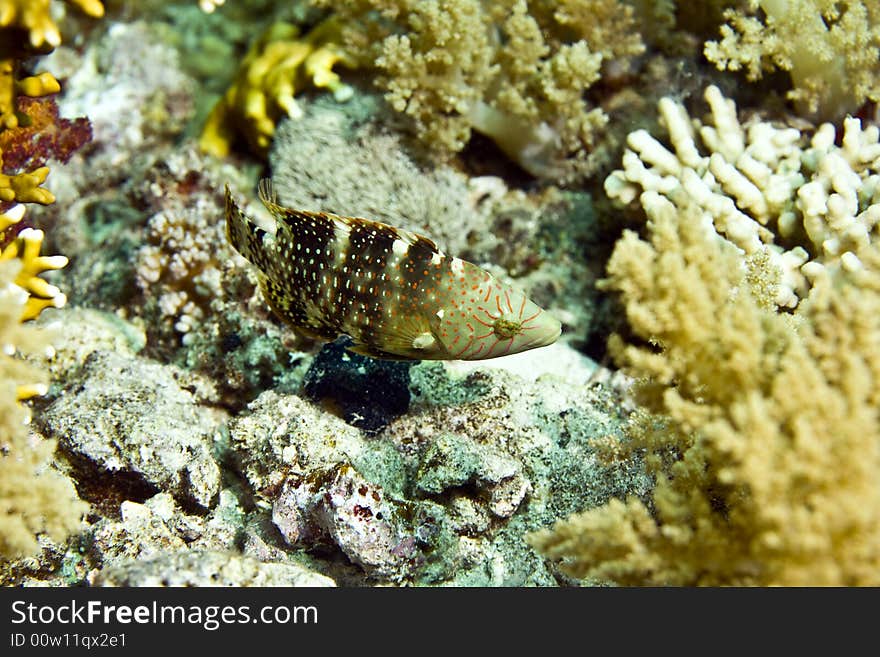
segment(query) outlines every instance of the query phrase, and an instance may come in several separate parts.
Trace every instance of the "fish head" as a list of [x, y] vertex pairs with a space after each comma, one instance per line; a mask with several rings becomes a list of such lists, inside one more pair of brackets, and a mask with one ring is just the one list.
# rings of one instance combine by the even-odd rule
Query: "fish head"
[[549, 345], [556, 341], [561, 333], [561, 323], [530, 299], [521, 291], [498, 283], [494, 278], [490, 278], [485, 286], [467, 302], [455, 301], [437, 311], [435, 325], [432, 332], [437, 344], [430, 345], [436, 350], [441, 347], [447, 359], [478, 360], [499, 357]]

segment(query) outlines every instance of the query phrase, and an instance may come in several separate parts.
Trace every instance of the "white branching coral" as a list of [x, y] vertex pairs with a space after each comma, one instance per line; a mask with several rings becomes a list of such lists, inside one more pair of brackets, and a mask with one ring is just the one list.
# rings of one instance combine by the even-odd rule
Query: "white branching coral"
[[775, 304], [794, 308], [824, 267], [859, 268], [858, 251], [875, 236], [880, 214], [880, 132], [876, 126], [863, 127], [857, 118], [844, 119], [841, 146], [836, 145], [836, 127], [826, 122], [808, 136], [808, 132], [753, 117], [741, 124], [733, 101], [724, 97], [718, 88], [710, 85], [704, 94], [711, 113], [707, 122], [692, 118], [681, 104], [667, 97], [658, 103], [661, 122], [669, 133], [666, 145], [642, 129], [629, 134], [622, 169], [614, 171], [604, 182], [607, 195], [629, 205], [639, 197], [644, 208], [651, 203], [670, 202], [679, 208], [692, 203], [698, 207], [707, 230], [716, 232], [747, 256], [765, 259], [782, 274], [775, 291]]

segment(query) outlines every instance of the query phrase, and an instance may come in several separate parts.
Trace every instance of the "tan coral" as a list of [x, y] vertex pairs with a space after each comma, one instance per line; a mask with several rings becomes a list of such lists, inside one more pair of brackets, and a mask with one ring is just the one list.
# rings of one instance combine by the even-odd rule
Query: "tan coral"
[[52, 468], [54, 444], [32, 434], [28, 429], [29, 410], [15, 400], [46, 392], [46, 385], [39, 369], [21, 355], [36, 357], [49, 346], [45, 331], [28, 323], [22, 324], [20, 318], [27, 300], [27, 293], [11, 281], [19, 276], [20, 262], [0, 260], [0, 560], [20, 557], [38, 552], [37, 536], [44, 534], [56, 540], [62, 540], [77, 528], [89, 506], [78, 500], [72, 481]]
[[867, 100], [880, 101], [880, 8], [877, 3], [860, 0], [794, 0], [787, 2], [776, 0], [750, 0], [748, 12], [729, 10], [724, 14], [729, 22], [721, 27], [721, 40], [705, 43], [705, 56], [723, 70], [744, 70], [749, 80], [759, 79], [767, 72], [778, 69], [790, 72], [793, 88], [788, 95], [802, 113], [814, 119], [835, 120], [854, 112]]
[[874, 245], [862, 250], [863, 268], [857, 271], [826, 270], [794, 317], [759, 302], [748, 284], [739, 256], [706, 231], [694, 208], [680, 209], [651, 191], [649, 243], [628, 232], [618, 244], [609, 265], [609, 286], [620, 293], [638, 345], [615, 339], [611, 346], [617, 360], [642, 382], [634, 389], [641, 404], [656, 415], [640, 417], [631, 436], [632, 448], [646, 450], [648, 469], [657, 477], [650, 508], [641, 500], [614, 501], [574, 516], [530, 537], [531, 543], [576, 577], [593, 577], [630, 585], [873, 585], [880, 583], [880, 384], [880, 253]]
[[489, 3], [472, 0], [414, 2], [410, 0], [312, 0], [313, 4], [332, 9], [345, 25], [346, 45], [362, 66], [378, 69], [377, 83], [394, 110], [407, 115], [420, 139], [437, 157], [448, 157], [464, 148], [474, 130], [489, 137], [514, 161], [534, 176], [570, 180], [590, 174], [603, 154], [595, 148], [607, 119], [602, 110], [585, 101], [584, 92], [599, 79], [606, 56], [617, 68], [625, 68], [629, 58], [644, 49], [628, 4], [614, 0], [591, 0], [587, 2], [528, 2], [521, 0]]

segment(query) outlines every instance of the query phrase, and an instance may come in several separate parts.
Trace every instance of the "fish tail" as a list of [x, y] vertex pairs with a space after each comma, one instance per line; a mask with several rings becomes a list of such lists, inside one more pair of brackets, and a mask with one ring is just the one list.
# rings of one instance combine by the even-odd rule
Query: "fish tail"
[[257, 267], [264, 271], [268, 263], [264, 243], [266, 231], [260, 228], [249, 218], [244, 214], [234, 200], [230, 188], [226, 184], [225, 191], [225, 210], [227, 239], [237, 252]]

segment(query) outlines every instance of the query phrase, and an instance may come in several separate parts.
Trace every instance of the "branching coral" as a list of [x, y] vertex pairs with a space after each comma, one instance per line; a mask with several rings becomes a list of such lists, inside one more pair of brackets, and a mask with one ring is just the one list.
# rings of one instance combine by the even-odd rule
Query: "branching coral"
[[836, 128], [825, 123], [812, 134], [753, 118], [740, 124], [733, 102], [723, 97], [716, 87], [709, 87], [705, 94], [711, 113], [709, 121], [692, 120], [682, 105], [666, 97], [659, 102], [660, 117], [667, 130], [669, 147], [641, 129], [627, 136], [628, 148], [623, 157], [623, 169], [613, 172], [604, 183], [609, 196], [628, 204], [645, 192], [659, 192], [679, 206], [692, 203], [700, 208], [700, 222], [712, 233], [716, 232], [754, 259], [765, 259], [783, 274], [775, 293], [775, 303], [793, 308], [805, 295], [811, 282], [824, 267], [859, 268], [857, 251], [877, 234], [880, 217], [880, 132], [875, 125], [863, 129], [859, 119], [845, 119], [841, 146], [835, 144]]
[[[51, 49], [59, 45], [61, 41], [60, 33], [56, 24], [52, 19], [50, 11], [51, 0], [0, 0], [0, 29], [9, 28], [23, 30], [27, 33], [30, 47], [37, 50]], [[103, 16], [104, 10], [101, 0], [67, 0], [68, 3], [75, 6], [88, 15], [96, 18]]]
[[[66, 256], [43, 256], [39, 255], [44, 235], [42, 230], [26, 228], [7, 244], [0, 248], [0, 262], [17, 259], [23, 263], [14, 283], [29, 295], [21, 317], [21, 321], [33, 320], [47, 307], [62, 307], [66, 301], [65, 295], [56, 287], [39, 277], [44, 272], [63, 268], [67, 263]], [[19, 217], [23, 216], [23, 206], [18, 205], [3, 216]]]
[[788, 95], [802, 112], [813, 118], [833, 120], [854, 112], [867, 100], [880, 101], [880, 7], [876, 2], [860, 0], [750, 0], [748, 13], [731, 10], [724, 13], [729, 23], [721, 27], [721, 40], [706, 42], [705, 56], [723, 70], [744, 70], [750, 80], [760, 79], [767, 71], [778, 69], [790, 72], [793, 88]]
[[761, 290], [751, 289], [740, 256], [706, 231], [701, 210], [678, 208], [655, 192], [646, 192], [643, 201], [649, 215], [650, 243], [628, 232], [617, 246], [608, 267], [610, 288], [621, 293], [633, 331], [654, 347], [627, 345], [619, 337], [612, 341], [613, 354], [642, 382], [635, 388], [639, 401], [656, 415], [641, 418], [631, 448], [645, 448], [656, 485], [650, 505], [636, 499], [613, 502], [581, 513], [531, 536], [532, 544], [550, 557], [561, 559], [563, 569], [578, 577], [594, 577], [624, 584], [698, 584], [877, 585], [880, 581], [880, 254], [874, 244], [860, 249], [861, 269], [824, 270], [794, 318], [760, 302]]
[[14, 282], [20, 276], [20, 260], [0, 260], [0, 558], [12, 558], [33, 553], [37, 550], [36, 535], [45, 534], [59, 541], [76, 529], [87, 506], [78, 500], [70, 480], [50, 468], [54, 445], [30, 434], [27, 428], [28, 411], [16, 402], [16, 397], [45, 393], [45, 384], [36, 368], [20, 358], [21, 354], [37, 354], [48, 345], [41, 331], [20, 321], [28, 300], [28, 294]]
[[307, 85], [330, 89], [339, 100], [344, 100], [351, 95], [351, 89], [343, 84], [333, 69], [337, 64], [352, 66], [355, 62], [340, 49], [339, 25], [330, 18], [301, 38], [298, 27], [287, 23], [275, 23], [254, 43], [241, 65], [235, 80], [208, 117], [201, 136], [200, 145], [203, 150], [221, 157], [227, 155], [237, 135], [242, 134], [252, 149], [263, 154], [268, 150], [277, 120], [284, 116], [298, 117], [302, 114], [293, 97]]
[[223, 246], [218, 254], [217, 245], [223, 245], [224, 235], [220, 223], [206, 221], [206, 217], [214, 216], [217, 211], [203, 202], [194, 207], [158, 213], [149, 220], [147, 242], [137, 253], [137, 284], [154, 299], [163, 323], [170, 326], [154, 327], [164, 334], [176, 333], [185, 336], [204, 315], [212, 299], [220, 297], [220, 264], [224, 256], [232, 257]]
[[345, 45], [364, 68], [378, 68], [377, 83], [394, 109], [410, 117], [420, 138], [441, 156], [462, 150], [473, 129], [490, 137], [506, 154], [531, 173], [542, 176], [570, 175], [590, 168], [588, 152], [596, 139], [596, 133], [605, 123], [605, 114], [585, 101], [583, 92], [599, 79], [603, 59], [615, 59], [619, 65], [644, 48], [633, 28], [632, 8], [615, 0], [592, 0], [588, 2], [529, 2], [514, 0], [493, 3], [470, 0], [416, 2], [412, 0], [314, 0], [314, 4], [333, 9], [347, 28]]
[[[68, 262], [64, 256], [39, 256], [44, 232], [22, 225], [25, 203], [51, 204], [55, 197], [41, 186], [50, 170], [44, 165], [50, 155], [67, 156], [88, 138], [87, 123], [70, 132], [70, 122], [59, 121], [53, 101], [28, 101], [32, 98], [57, 93], [61, 87], [49, 73], [19, 79], [18, 63], [31, 52], [51, 50], [61, 41], [59, 32], [49, 13], [50, 0], [0, 0], [0, 195], [0, 558], [13, 558], [37, 551], [36, 535], [44, 533], [59, 540], [75, 529], [86, 506], [77, 499], [71, 482], [49, 467], [54, 446], [31, 435], [26, 429], [27, 413], [19, 401], [46, 392], [46, 386], [35, 369], [21, 358], [33, 354], [38, 346], [47, 346], [46, 338], [23, 322], [36, 318], [46, 306], [62, 307], [66, 299], [59, 289], [40, 278], [42, 272], [63, 267]], [[92, 16], [101, 16], [104, 7], [98, 0], [69, 0]]]

